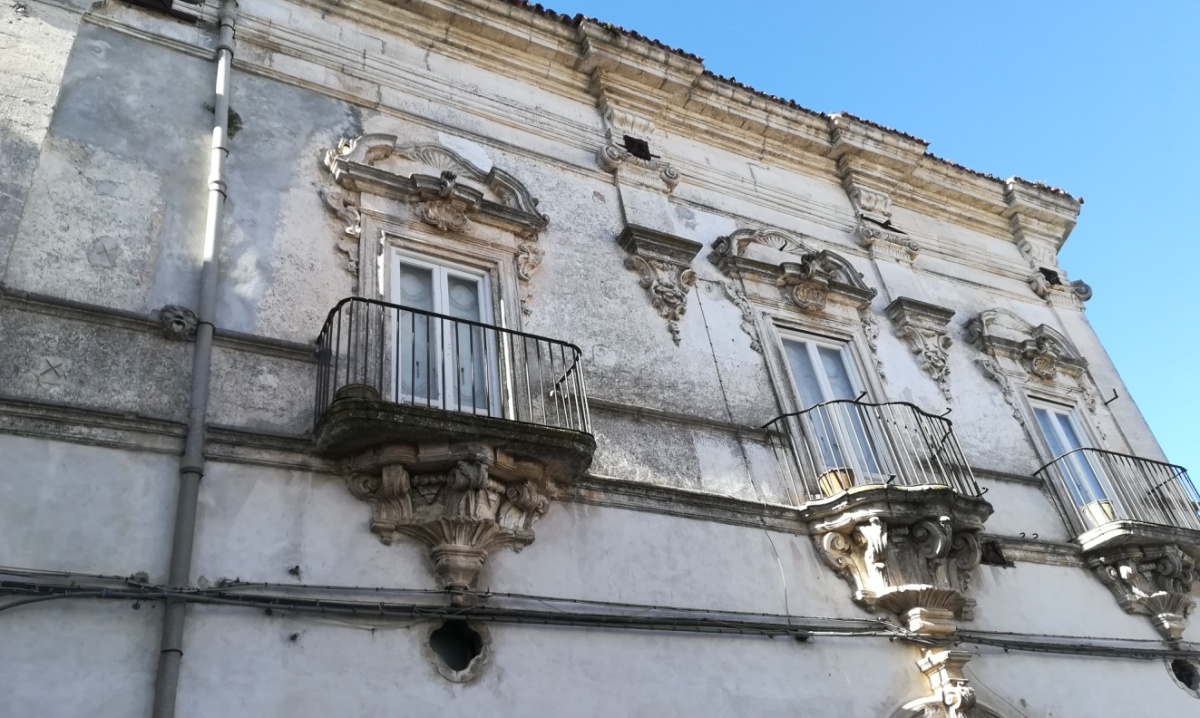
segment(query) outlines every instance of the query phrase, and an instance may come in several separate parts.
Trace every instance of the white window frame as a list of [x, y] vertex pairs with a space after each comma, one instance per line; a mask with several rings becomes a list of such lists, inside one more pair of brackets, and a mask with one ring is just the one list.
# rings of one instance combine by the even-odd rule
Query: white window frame
[[[867, 382], [852, 339], [834, 337], [776, 325], [777, 344], [786, 385], [791, 393], [790, 401], [800, 413], [828, 401], [836, 401], [824, 371], [818, 348], [823, 347], [837, 351], [854, 395], [846, 401], [873, 400], [872, 388]], [[812, 417], [799, 421], [808, 452], [821, 458], [822, 463], [851, 463], [857, 466], [826, 466], [826, 471], [816, 477], [826, 492], [823, 482], [840, 483], [884, 483], [890, 475], [886, 468], [892, 464], [884, 429], [873, 421], [861, 422], [862, 438], [855, 442], [846, 428], [836, 428], [832, 426], [838, 412], [823, 414], [829, 419], [831, 432], [819, 430]], [[805, 405], [785, 345], [789, 342], [806, 344], [806, 351], [815, 371], [823, 399], [812, 405]], [[826, 450], [819, 445], [819, 435], [839, 432], [838, 448], [830, 447]], [[858, 451], [860, 460], [847, 461], [847, 452], [841, 445], [852, 446], [856, 443], [865, 450]], [[863, 479], [853, 476], [834, 476], [849, 468], [855, 468], [863, 474]]]
[[[478, 290], [480, 324], [495, 326], [495, 318], [492, 307], [491, 277], [488, 272], [447, 260], [392, 247], [388, 257], [387, 302], [403, 307], [400, 295], [401, 263], [432, 271], [434, 294], [433, 310], [425, 310], [448, 317], [449, 291], [449, 277], [456, 277], [476, 282]], [[430, 397], [402, 394], [399, 368], [403, 364], [393, 355], [387, 359], [392, 366], [391, 377], [397, 398], [404, 403], [489, 416], [500, 417], [502, 409], [500, 381], [500, 333], [493, 333], [492, 347], [485, 346], [484, 381], [488, 392], [487, 407], [459, 404], [459, 381], [448, 381], [439, 374], [439, 395], [435, 401]], [[453, 341], [447, 333], [439, 332], [437, 343], [441, 345], [438, 354], [439, 360], [454, 351]], [[394, 353], [401, 343], [394, 329], [388, 328], [395, 340], [388, 343]], [[444, 370], [444, 361], [438, 361]]]
[[[1117, 487], [1102, 465], [1090, 460], [1085, 452], [1068, 449], [1066, 454], [1057, 455], [1038, 417], [1038, 411], [1045, 411], [1052, 420], [1051, 425], [1060, 446], [1067, 446], [1066, 437], [1056, 419], [1061, 416], [1066, 418], [1080, 444], [1078, 448], [1102, 450], [1087, 422], [1083, 421], [1079, 407], [1030, 396], [1027, 397], [1040, 446], [1048, 463], [1064, 460], [1073, 476], [1068, 475], [1060, 465], [1056, 469], [1062, 478], [1074, 486], [1058, 486], [1059, 493], [1065, 490], [1066, 496], [1060, 496], [1065, 505], [1084, 521], [1084, 531], [1114, 520], [1121, 515], [1119, 492]], [[1085, 485], [1081, 487], [1074, 476], [1086, 477], [1088, 473], [1095, 477], [1101, 496], [1091, 496], [1091, 500], [1086, 500], [1094, 492]]]

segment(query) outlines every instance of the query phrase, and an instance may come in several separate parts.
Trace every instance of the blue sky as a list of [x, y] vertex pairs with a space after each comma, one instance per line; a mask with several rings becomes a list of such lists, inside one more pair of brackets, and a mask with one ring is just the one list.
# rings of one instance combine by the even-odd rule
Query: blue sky
[[1200, 1], [1086, 2], [1007, 0], [1003, 2], [704, 2], [608, 0], [551, 0], [553, 10], [609, 21], [703, 57], [708, 69], [821, 112], [846, 111], [924, 138], [934, 154], [994, 175], [1044, 181], [1086, 199], [1079, 222], [1059, 258], [1070, 277], [1087, 281], [1095, 291], [1086, 313], [1171, 461], [1192, 468], [1193, 479], [1200, 478], [1200, 446], [1196, 442], [1200, 387], [1192, 361], [1200, 346], [1200, 294], [1195, 285], [1200, 262], [1200, 178]]

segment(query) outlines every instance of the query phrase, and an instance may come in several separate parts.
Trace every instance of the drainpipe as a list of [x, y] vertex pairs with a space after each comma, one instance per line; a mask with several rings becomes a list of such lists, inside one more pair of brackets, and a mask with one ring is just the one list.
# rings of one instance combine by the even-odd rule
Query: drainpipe
[[[224, 164], [227, 153], [226, 142], [228, 126], [230, 78], [235, 29], [237, 0], [222, 0], [218, 15], [219, 35], [215, 50], [216, 76], [207, 209], [199, 290], [198, 325], [194, 347], [188, 424], [180, 470], [179, 487], [171, 555], [167, 581], [170, 587], [180, 588], [189, 586], [199, 488], [205, 468], [206, 421], [215, 317], [219, 248], [226, 191]], [[182, 655], [186, 605], [185, 601], [174, 599], [166, 603], [155, 684], [152, 718], [174, 718]]]

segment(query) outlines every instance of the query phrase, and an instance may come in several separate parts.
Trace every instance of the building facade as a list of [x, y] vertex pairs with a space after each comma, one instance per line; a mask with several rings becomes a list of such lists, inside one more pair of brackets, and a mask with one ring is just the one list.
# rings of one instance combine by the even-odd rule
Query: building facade
[[1083, 313], [1092, 289], [1060, 268], [1056, 255], [1075, 224], [1081, 201], [1054, 187], [979, 173], [929, 154], [925, 141], [847, 114], [820, 114], [706, 71], [700, 59], [612, 25], [503, 0], [256, 0], [162, 4], [23, 0], [0, 11], [0, 657], [0, 714], [56, 716], [413, 715], [727, 715], [1076, 717], [1189, 715], [1200, 708], [1200, 629], [1189, 623], [1200, 544], [1200, 498], [1183, 468], [1168, 463]]

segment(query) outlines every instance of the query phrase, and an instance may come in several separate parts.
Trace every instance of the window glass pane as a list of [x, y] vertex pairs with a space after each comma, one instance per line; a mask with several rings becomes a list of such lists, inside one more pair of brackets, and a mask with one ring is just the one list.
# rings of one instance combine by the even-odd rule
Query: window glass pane
[[1082, 444], [1080, 441], [1068, 416], [1064, 414], [1056, 414], [1056, 417], [1062, 430], [1064, 442], [1068, 450], [1082, 448]]
[[822, 402], [824, 399], [818, 379], [807, 350], [807, 343], [790, 340], [784, 340], [783, 344], [794, 379], [799, 391], [802, 408], [806, 408]]
[[1057, 462], [1054, 465], [1066, 481], [1068, 491], [1076, 504], [1082, 506], [1106, 499], [1106, 493], [1103, 488], [1097, 471], [1087, 453], [1074, 451], [1083, 446], [1068, 413], [1039, 408], [1035, 408], [1035, 416]]
[[453, 317], [475, 321], [480, 321], [480, 310], [479, 281], [452, 275], [447, 276], [448, 305], [446, 313]]
[[435, 309], [434, 298], [433, 271], [429, 269], [401, 263], [400, 268], [400, 299], [399, 304], [410, 307], [432, 311]]
[[833, 348], [820, 346], [818, 351], [828, 383], [832, 391], [832, 395], [828, 399], [846, 399], [851, 400], [855, 398], [855, 392], [841, 351]]

